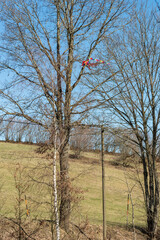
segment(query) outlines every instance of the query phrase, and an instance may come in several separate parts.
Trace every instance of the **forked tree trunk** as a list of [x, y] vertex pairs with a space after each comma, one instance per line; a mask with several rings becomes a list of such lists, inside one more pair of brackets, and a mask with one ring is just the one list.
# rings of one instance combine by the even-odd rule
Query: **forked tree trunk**
[[69, 151], [69, 147], [66, 143], [59, 155], [60, 159], [60, 170], [61, 190], [60, 188], [61, 193], [60, 210], [60, 224], [61, 228], [65, 230], [67, 232], [69, 231], [69, 227], [70, 211], [71, 200], [70, 195], [70, 185], [68, 159]]
[[[143, 163], [144, 171], [144, 176], [145, 194], [145, 201], [147, 220], [147, 226], [148, 236], [148, 240], [152, 240], [156, 239], [156, 236], [158, 223], [159, 199], [159, 181], [158, 176], [155, 169], [154, 164], [146, 164], [146, 158]], [[155, 161], [152, 158], [153, 162]], [[144, 163], [145, 161], [145, 165]]]
[[154, 216], [154, 213], [150, 211], [148, 214], [147, 220], [148, 232], [149, 237], [147, 238], [150, 240], [154, 240], [156, 239], [157, 227], [157, 216], [158, 215]]
[[158, 178], [157, 176], [153, 183], [153, 187], [154, 191], [152, 195], [150, 196], [149, 205], [147, 211], [147, 225], [148, 229], [149, 239], [152, 240], [156, 239], [157, 230], [158, 224], [159, 201], [159, 183]]

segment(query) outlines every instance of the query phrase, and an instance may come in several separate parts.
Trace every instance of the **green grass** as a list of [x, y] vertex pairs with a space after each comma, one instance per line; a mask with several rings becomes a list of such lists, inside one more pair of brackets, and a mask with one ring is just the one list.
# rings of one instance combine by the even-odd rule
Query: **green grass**
[[[81, 204], [82, 214], [82, 219], [86, 213], [86, 215], [92, 223], [102, 223], [102, 204], [101, 181], [101, 168], [100, 164], [91, 166], [90, 164], [71, 163], [71, 171], [75, 176], [81, 172], [85, 174], [76, 179], [76, 185], [83, 188], [84, 190], [88, 190], [84, 194], [84, 200]], [[126, 224], [126, 206], [127, 202], [128, 190], [127, 185], [125, 179], [125, 173], [123, 169], [118, 169], [106, 163], [105, 172], [106, 174], [106, 215], [107, 221], [113, 224]], [[135, 187], [132, 193], [132, 197], [135, 205], [134, 207], [135, 219], [135, 224], [142, 225], [144, 224], [144, 215], [143, 202], [142, 204], [143, 199], [142, 194], [139, 188], [135, 186]], [[131, 188], [135, 183], [128, 180]], [[130, 212], [129, 219], [131, 224], [131, 205], [130, 208]], [[108, 161], [110, 157], [108, 154]], [[106, 161], [107, 163], [107, 155], [106, 157]]]
[[[30, 145], [7, 143], [0, 142], [0, 180], [2, 184], [1, 192], [0, 207], [3, 206], [1, 210], [1, 214], [10, 217], [14, 217], [17, 194], [16, 187], [15, 189], [14, 174], [19, 164], [27, 169], [22, 170], [22, 185], [24, 188], [29, 185], [30, 186], [23, 195], [26, 194], [28, 198], [28, 204], [30, 208], [32, 217], [43, 218], [49, 218], [50, 212], [49, 204], [51, 194], [49, 194], [50, 188], [46, 185], [41, 186], [34, 183], [27, 177], [28, 173], [32, 177], [36, 179], [42, 180], [48, 184], [52, 179], [52, 175], [51, 168], [47, 167], [48, 161], [44, 155], [37, 154], [35, 151], [37, 147], [34, 145]], [[100, 155], [96, 153], [82, 153], [86, 160], [80, 159], [81, 160], [71, 159], [70, 162], [70, 175], [73, 180], [72, 183], [76, 188], [81, 188], [84, 192], [84, 198], [73, 211], [72, 216], [72, 221], [80, 221], [88, 218], [91, 223], [96, 224], [102, 224], [102, 204], [101, 181], [101, 172]], [[134, 173], [132, 169], [127, 169], [127, 174], [125, 169], [115, 167], [108, 163], [114, 160], [115, 156], [105, 155], [105, 160], [106, 164], [105, 168], [106, 178], [105, 185], [106, 183], [106, 220], [111, 224], [119, 224], [123, 225], [126, 224], [126, 208], [128, 191], [125, 177], [125, 173], [128, 177], [128, 174], [133, 175]], [[141, 191], [134, 181], [128, 179], [128, 181], [130, 188], [135, 185], [132, 192], [132, 196], [134, 204], [135, 225], [145, 225], [144, 216], [143, 199]], [[129, 222], [131, 223], [131, 204], [130, 206]], [[23, 200], [22, 203], [22, 207], [25, 213], [25, 205]], [[43, 175], [40, 179], [39, 177], [43, 172]], [[37, 203], [41, 203], [37, 208]], [[33, 198], [37, 202], [33, 202]]]

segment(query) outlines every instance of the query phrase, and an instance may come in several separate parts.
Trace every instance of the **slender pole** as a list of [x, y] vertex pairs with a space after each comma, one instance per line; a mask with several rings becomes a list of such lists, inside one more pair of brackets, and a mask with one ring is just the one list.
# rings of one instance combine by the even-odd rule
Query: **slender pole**
[[106, 206], [105, 202], [106, 204], [105, 194], [106, 196], [105, 191], [105, 172], [104, 157], [104, 127], [101, 127], [101, 152], [102, 168], [102, 201], [103, 217], [103, 240], [106, 240], [106, 211], [105, 211], [106, 209], [105, 204]]
[[128, 227], [128, 221], [129, 209], [129, 195], [128, 193], [127, 202], [127, 222], [126, 220], [127, 224], [127, 229]]

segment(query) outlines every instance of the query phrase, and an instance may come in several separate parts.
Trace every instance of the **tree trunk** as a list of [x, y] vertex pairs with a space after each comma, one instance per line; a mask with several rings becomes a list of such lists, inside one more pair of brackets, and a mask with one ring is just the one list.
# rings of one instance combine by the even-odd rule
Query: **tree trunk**
[[155, 167], [154, 168], [154, 164], [148, 164], [147, 168], [146, 165], [146, 160], [144, 160], [143, 164], [144, 172], [144, 176], [145, 194], [145, 201], [147, 218], [147, 222], [148, 240], [152, 240], [156, 239], [157, 228], [158, 222], [159, 201], [159, 182]]
[[155, 181], [155, 191], [154, 196], [151, 196], [153, 201], [154, 198], [154, 200], [152, 204], [152, 208], [148, 207], [147, 212], [147, 224], [148, 230], [149, 240], [153, 240], [156, 239], [157, 229], [158, 223], [158, 219], [159, 203], [159, 184], [158, 177]]
[[[54, 144], [54, 148], [53, 163], [53, 181], [54, 203], [55, 218], [56, 220], [56, 240], [60, 240], [60, 235], [59, 220], [58, 204], [57, 184], [57, 177], [56, 162], [56, 158], [57, 144], [56, 146], [57, 140], [57, 134], [56, 123], [55, 125], [55, 129]], [[52, 239], [53, 237], [53, 232], [52, 234]]]
[[148, 232], [149, 238], [147, 239], [152, 240], [156, 239], [157, 227], [157, 218], [158, 220], [157, 216], [158, 218], [157, 214], [155, 217], [154, 214], [154, 213], [150, 211], [149, 216], [148, 214], [147, 220]]
[[65, 230], [67, 232], [69, 231], [69, 227], [70, 209], [71, 202], [70, 193], [70, 188], [69, 169], [68, 159], [69, 151], [69, 147], [67, 142], [59, 154], [60, 160], [60, 170], [61, 190], [60, 188], [61, 193], [60, 210], [60, 224], [61, 228]]

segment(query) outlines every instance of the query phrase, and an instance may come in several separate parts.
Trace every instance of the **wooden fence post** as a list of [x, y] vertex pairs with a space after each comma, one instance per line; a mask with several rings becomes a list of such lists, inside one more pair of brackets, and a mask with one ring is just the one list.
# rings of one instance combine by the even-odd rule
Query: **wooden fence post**
[[105, 194], [106, 196], [105, 189], [105, 171], [104, 156], [104, 127], [101, 127], [101, 153], [102, 169], [102, 201], [103, 217], [103, 240], [106, 240], [106, 198]]

